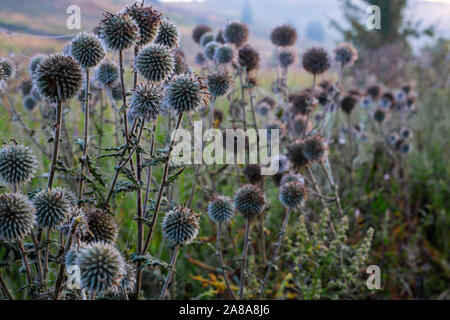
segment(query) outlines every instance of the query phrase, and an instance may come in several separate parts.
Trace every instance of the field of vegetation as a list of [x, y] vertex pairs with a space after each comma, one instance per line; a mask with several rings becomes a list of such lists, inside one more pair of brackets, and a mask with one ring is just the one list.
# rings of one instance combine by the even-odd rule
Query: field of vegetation
[[[252, 30], [244, 22], [230, 21], [218, 31], [202, 23], [189, 31], [196, 47], [179, 50], [180, 32], [175, 23], [154, 7], [137, 2], [118, 12], [107, 13], [91, 32], [77, 34], [60, 52], [34, 53], [30, 57], [5, 52], [0, 60], [0, 277], [0, 299], [78, 300], [121, 299], [450, 299], [449, 241], [450, 155], [449, 76], [450, 40], [438, 39], [414, 55], [409, 44], [411, 37], [430, 36], [432, 28], [411, 32], [400, 8], [378, 1], [386, 21], [395, 21], [388, 30], [371, 33], [358, 25], [352, 5], [342, 6], [353, 29], [347, 30], [335, 24], [345, 40], [330, 51], [318, 46], [294, 50], [299, 33], [289, 24], [274, 26], [270, 39], [273, 58], [266, 62], [249, 39]], [[180, 139], [187, 139], [177, 129], [184, 128], [195, 141], [194, 124], [199, 120], [205, 130], [213, 128], [218, 142], [226, 132], [260, 129], [254, 138], [232, 139], [231, 156], [245, 155], [245, 164], [179, 164], [173, 160], [185, 156], [176, 147]], [[268, 141], [277, 172], [266, 176], [260, 162], [250, 163], [249, 150]], [[380, 281], [367, 281], [369, 265], [379, 268]], [[7, 41], [0, 47], [14, 50]], [[212, 142], [201, 142], [201, 147], [211, 146]]]

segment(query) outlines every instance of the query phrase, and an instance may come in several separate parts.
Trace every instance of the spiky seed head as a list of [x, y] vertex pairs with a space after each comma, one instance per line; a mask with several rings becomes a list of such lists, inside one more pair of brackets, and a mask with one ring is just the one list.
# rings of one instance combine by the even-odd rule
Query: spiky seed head
[[353, 111], [357, 103], [357, 99], [352, 95], [347, 95], [341, 100], [340, 104], [342, 111], [346, 113], [348, 116]]
[[34, 206], [36, 210], [36, 221], [39, 227], [51, 229], [51, 228], [59, 226], [63, 224], [65, 220], [68, 213], [70, 207], [70, 203], [66, 195], [67, 193], [64, 189], [60, 188], [55, 188], [51, 189], [45, 189], [36, 194], [32, 200]]
[[304, 155], [303, 151], [304, 145], [303, 141], [297, 141], [293, 142], [288, 148], [288, 151], [287, 156], [292, 165], [297, 168], [301, 168], [307, 165], [308, 164], [308, 160]]
[[340, 44], [334, 49], [335, 56], [335, 60], [340, 64], [343, 66], [347, 65], [351, 67], [358, 58], [358, 53], [355, 47], [350, 43], [345, 42]]
[[104, 59], [98, 67], [96, 68], [95, 73], [95, 77], [98, 82], [103, 86], [110, 86], [112, 85], [118, 80], [119, 76], [119, 69], [116, 63], [107, 59]]
[[256, 184], [260, 183], [263, 179], [264, 177], [261, 173], [261, 166], [258, 164], [248, 164], [244, 169], [244, 175], [248, 182], [252, 184]]
[[171, 51], [174, 57], [174, 73], [177, 75], [185, 73], [189, 71], [189, 67], [187, 63], [186, 62], [184, 52], [179, 49], [175, 49]]
[[135, 3], [126, 8], [125, 11], [131, 18], [134, 22], [138, 28], [138, 38], [136, 44], [140, 47], [149, 43], [153, 41], [156, 37], [161, 21], [161, 13], [156, 10], [151, 6], [145, 6]]
[[276, 27], [272, 32], [270, 37], [272, 42], [274, 45], [282, 47], [291, 46], [295, 44], [297, 40], [297, 32], [295, 28], [288, 24], [284, 24], [284, 25]]
[[33, 177], [37, 166], [37, 162], [30, 148], [20, 145], [8, 145], [0, 148], [0, 181], [1, 181], [9, 185], [16, 185], [26, 183]]
[[3, 72], [3, 79], [5, 79], [5, 80], [13, 78], [16, 72], [16, 67], [13, 62], [5, 58], [0, 58], [0, 68], [2, 68]]
[[81, 249], [77, 257], [76, 262], [80, 269], [80, 277], [81, 287], [90, 293], [106, 293], [118, 287], [124, 272], [124, 261], [119, 251], [111, 244], [100, 242], [94, 242]]
[[260, 61], [260, 55], [251, 45], [247, 44], [245, 45], [239, 49], [238, 54], [238, 59], [240, 66], [245, 67], [248, 72], [249, 72], [253, 70], [258, 69]]
[[47, 58], [49, 56], [42, 54], [35, 54], [30, 60], [29, 67], [29, 71], [31, 76], [34, 77], [35, 71], [36, 73], [37, 68], [41, 62]]
[[401, 129], [400, 134], [404, 139], [410, 139], [413, 135], [412, 131], [408, 128], [405, 127]]
[[233, 219], [234, 215], [234, 206], [232, 201], [230, 198], [223, 196], [218, 196], [211, 201], [208, 205], [207, 211], [212, 221], [219, 223], [225, 223], [229, 222]]
[[121, 287], [125, 292], [130, 293], [134, 291], [136, 282], [136, 269], [132, 263], [126, 262], [125, 265], [123, 272], [124, 271], [120, 284]]
[[290, 209], [294, 209], [298, 207], [303, 206], [306, 198], [306, 189], [303, 184], [297, 181], [292, 181], [281, 185], [280, 193], [279, 198], [282, 204], [286, 207]]
[[7, 241], [15, 241], [20, 240], [32, 232], [35, 221], [35, 210], [27, 197], [19, 193], [4, 193], [0, 195], [0, 239], [3, 239]]
[[288, 100], [291, 104], [291, 108], [294, 114], [295, 114], [299, 113], [303, 115], [307, 115], [311, 114], [314, 109], [315, 105], [314, 105], [310, 95], [309, 92], [299, 92], [301, 93], [296, 93], [289, 95]]
[[86, 215], [88, 222], [89, 231], [90, 231], [84, 239], [88, 243], [98, 241], [109, 243], [113, 243], [116, 241], [118, 234], [118, 226], [113, 216], [104, 210], [95, 208], [87, 210]]
[[227, 94], [231, 89], [233, 84], [232, 79], [232, 77], [225, 71], [217, 71], [217, 72], [209, 74], [207, 78], [207, 84], [210, 92], [212, 96], [217, 97], [223, 96]]
[[208, 87], [202, 78], [201, 78], [194, 73], [188, 73], [176, 76], [165, 86], [165, 105], [169, 108], [173, 110], [178, 114], [182, 112], [190, 112], [195, 110], [202, 105], [208, 105], [210, 97]]
[[30, 79], [26, 79], [22, 81], [19, 87], [22, 95], [25, 96], [29, 95], [33, 86], [33, 84], [31, 80]]
[[241, 47], [242, 45], [248, 41], [249, 35], [249, 30], [246, 24], [240, 22], [234, 21], [228, 23], [225, 27], [223, 31], [223, 36], [226, 42], [234, 44], [237, 48]]
[[380, 86], [378, 85], [371, 85], [373, 86], [369, 86], [366, 90], [367, 94], [374, 100], [377, 100], [380, 96], [382, 91]]
[[157, 44], [165, 46], [169, 48], [170, 49], [178, 47], [179, 39], [180, 37], [178, 29], [173, 22], [172, 23], [169, 19], [165, 19], [161, 21], [161, 22], [157, 35], [155, 42]]
[[265, 205], [265, 199], [262, 191], [257, 185], [248, 184], [243, 186], [237, 190], [234, 196], [234, 203], [236, 210], [240, 213], [247, 219], [252, 219], [256, 217], [261, 214], [264, 209]]
[[73, 58], [69, 56], [65, 56], [60, 54], [56, 54], [42, 60], [35, 72], [34, 80], [33, 80], [41, 95], [53, 101], [58, 100], [62, 102], [66, 102], [76, 96], [82, 84], [83, 78], [80, 64]]
[[99, 38], [95, 35], [91, 33], [80, 33], [72, 40], [71, 47], [71, 56], [84, 68], [91, 68], [96, 66], [102, 60], [105, 55], [105, 52]]
[[322, 48], [314, 48], [314, 47], [307, 50], [304, 54], [302, 60], [302, 64], [304, 69], [308, 72], [314, 75], [318, 75], [322, 74], [328, 70], [330, 66], [330, 60], [328, 54], [326, 50]]
[[402, 143], [401, 143], [399, 147], [398, 148], [398, 149], [401, 153], [406, 154], [410, 152], [411, 151], [411, 147], [410, 144], [409, 144], [405, 142]]
[[117, 101], [121, 101], [123, 98], [122, 89], [120, 83], [117, 83], [111, 87], [111, 95], [113, 99], [113, 100]]
[[139, 53], [135, 60], [135, 68], [138, 73], [142, 76], [149, 81], [158, 82], [166, 80], [172, 73], [174, 69], [174, 59], [173, 55], [167, 47], [157, 44], [150, 44], [142, 49]]
[[87, 216], [84, 210], [78, 207], [73, 205], [69, 209], [63, 222], [58, 228], [62, 234], [67, 235], [69, 234], [71, 227], [76, 227], [74, 235], [76, 239], [80, 240], [86, 237], [90, 231], [89, 232], [88, 220]]
[[101, 33], [100, 38], [104, 41], [106, 48], [110, 50], [117, 51], [123, 50], [129, 48], [133, 46], [138, 36], [138, 29], [136, 25], [133, 21], [128, 14], [124, 13], [113, 14], [106, 12], [101, 22]]
[[328, 154], [328, 146], [323, 137], [318, 135], [314, 135], [308, 137], [304, 139], [303, 144], [303, 154], [308, 161], [309, 162], [319, 162], [324, 161]]
[[303, 185], [304, 185], [304, 178], [299, 174], [292, 173], [288, 173], [284, 175], [283, 175], [280, 181], [280, 184], [281, 186], [290, 182], [298, 182]]
[[214, 60], [214, 56], [217, 49], [218, 48], [221, 46], [218, 42], [214, 41], [212, 41], [208, 43], [204, 48], [205, 57], [210, 60]]
[[307, 116], [301, 115], [303, 114], [300, 114], [296, 115], [293, 121], [293, 125], [294, 131], [297, 136], [302, 136], [304, 132], [308, 132], [312, 129], [312, 125]]
[[207, 44], [213, 41], [214, 41], [214, 34], [211, 32], [205, 32], [200, 39], [200, 46], [203, 48], [205, 48]]
[[26, 110], [31, 111], [36, 107], [38, 101], [31, 95], [27, 95], [23, 98], [22, 103], [23, 105]]
[[297, 61], [297, 54], [295, 50], [291, 48], [287, 48], [289, 49], [284, 49], [280, 51], [277, 58], [279, 63], [281, 67], [286, 68], [287, 68], [292, 65]]
[[271, 108], [269, 104], [264, 102], [256, 105], [256, 112], [260, 115], [264, 117], [266, 117], [269, 113], [271, 110]]
[[231, 46], [227, 44], [223, 44], [216, 49], [214, 55], [214, 60], [219, 64], [224, 65], [222, 64], [227, 64], [233, 62], [235, 58], [235, 51]]
[[194, 213], [194, 211], [186, 207], [182, 206], [180, 207], [176, 207], [172, 210], [167, 213], [162, 223], [162, 233], [163, 237], [171, 243], [178, 245], [183, 245], [191, 243], [197, 235], [199, 227], [200, 214]]
[[222, 44], [225, 44], [226, 42], [226, 41], [223, 34], [223, 29], [221, 28], [216, 35], [215, 40], [216, 41]]
[[134, 116], [146, 121], [150, 121], [156, 119], [162, 110], [162, 87], [154, 82], [150, 84], [143, 84], [139, 85], [135, 90], [134, 88], [130, 101], [130, 109]]
[[195, 57], [195, 63], [199, 65], [203, 65], [206, 61], [206, 58], [203, 52], [198, 52]]
[[377, 122], [381, 124], [382, 123], [387, 119], [387, 111], [383, 108], [378, 108], [374, 111], [373, 118], [373, 119]]
[[198, 44], [200, 44], [200, 41], [202, 37], [205, 33], [211, 32], [213, 30], [208, 26], [203, 24], [199, 24], [193, 29], [192, 36], [193, 40]]

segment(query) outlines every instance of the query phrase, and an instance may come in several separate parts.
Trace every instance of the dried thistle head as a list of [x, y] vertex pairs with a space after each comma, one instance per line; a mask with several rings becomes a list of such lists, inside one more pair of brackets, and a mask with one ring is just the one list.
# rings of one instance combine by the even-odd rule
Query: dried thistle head
[[248, 182], [252, 184], [258, 184], [262, 181], [264, 177], [261, 173], [261, 166], [258, 164], [248, 164], [244, 169], [243, 173]]
[[67, 198], [67, 194], [66, 190], [58, 187], [58, 188], [49, 189], [45, 189], [36, 194], [32, 200], [34, 206], [36, 210], [36, 220], [38, 225], [42, 228], [46, 228], [50, 229], [59, 226], [63, 224], [65, 220], [71, 205], [69, 199]]
[[183, 245], [191, 243], [195, 238], [199, 230], [199, 224], [200, 214], [195, 213], [194, 211], [189, 208], [183, 206], [181, 207], [176, 207], [172, 210], [167, 213], [162, 223], [162, 229], [163, 237], [170, 242], [177, 245]]
[[104, 210], [96, 208], [91, 209], [87, 210], [86, 215], [88, 223], [89, 232], [84, 239], [87, 243], [99, 241], [107, 243], [115, 243], [118, 235], [118, 226], [113, 216]]
[[314, 136], [309, 136], [304, 139], [303, 143], [303, 147], [302, 151], [305, 158], [310, 162], [323, 162], [328, 155], [328, 145], [323, 137], [319, 135], [312, 135]]
[[116, 63], [107, 59], [104, 59], [98, 67], [96, 68], [95, 73], [95, 77], [98, 82], [103, 86], [111, 86], [118, 80], [119, 76], [119, 69]]
[[0, 239], [3, 239], [7, 241], [14, 241], [21, 240], [32, 232], [35, 221], [35, 210], [32, 204], [27, 197], [19, 193], [4, 193], [0, 195]]
[[152, 6], [144, 6], [136, 2], [125, 9], [125, 11], [131, 18], [134, 22], [138, 28], [138, 38], [136, 44], [140, 47], [149, 43], [153, 41], [156, 37], [161, 21], [161, 13], [153, 8]]
[[193, 40], [198, 44], [200, 44], [200, 40], [202, 36], [206, 33], [210, 32], [213, 30], [208, 26], [203, 24], [199, 24], [193, 29], [192, 36]]
[[18, 185], [26, 183], [34, 176], [37, 166], [37, 162], [30, 148], [20, 145], [6, 145], [0, 149], [0, 181], [1, 181], [9, 185]]
[[234, 203], [236, 210], [240, 213], [247, 219], [252, 219], [256, 217], [262, 213], [264, 209], [265, 205], [265, 199], [262, 191], [259, 187], [254, 185], [249, 184], [243, 186], [237, 190], [234, 196]]
[[161, 21], [155, 42], [155, 43], [166, 47], [170, 49], [172, 49], [178, 47], [179, 43], [179, 39], [180, 37], [178, 29], [174, 23], [169, 20], [169, 19], [166, 18]]
[[95, 35], [91, 33], [80, 33], [72, 40], [70, 49], [71, 55], [83, 68], [91, 68], [97, 66], [102, 59], [105, 55], [104, 50], [99, 38]]
[[358, 53], [355, 47], [350, 43], [345, 42], [340, 44], [334, 49], [335, 56], [335, 60], [340, 64], [343, 66], [347, 65], [348, 66], [353, 66], [355, 61], [358, 59]]
[[251, 45], [247, 44], [245, 45], [239, 49], [238, 54], [238, 60], [241, 67], [245, 67], [248, 72], [250, 72], [253, 70], [258, 69], [259, 65], [261, 59], [259, 54]]
[[294, 209], [298, 207], [303, 206], [307, 196], [307, 191], [303, 184], [298, 181], [291, 181], [281, 185], [280, 193], [279, 198], [282, 204], [286, 207], [290, 209]]
[[226, 42], [234, 44], [238, 48], [248, 41], [249, 35], [249, 30], [246, 24], [240, 22], [234, 21], [232, 21], [227, 24], [224, 28], [223, 32], [223, 36]]
[[106, 12], [101, 22], [100, 27], [100, 38], [103, 40], [106, 47], [107, 48], [114, 51], [119, 51], [127, 49], [134, 45], [138, 37], [138, 28], [131, 18], [130, 15], [124, 12], [115, 14], [113, 14]]
[[217, 71], [217, 72], [209, 74], [207, 77], [207, 84], [210, 92], [213, 97], [218, 97], [226, 95], [231, 89], [233, 84], [232, 78], [228, 73], [227, 71]]
[[207, 211], [212, 221], [219, 223], [225, 223], [229, 222], [233, 219], [234, 215], [234, 206], [232, 200], [227, 197], [223, 196], [217, 196], [210, 202], [209, 202]]
[[307, 50], [304, 54], [302, 60], [302, 64], [304, 69], [308, 72], [314, 75], [320, 75], [327, 71], [330, 67], [330, 61], [329, 56], [326, 50], [322, 48], [314, 48], [314, 47]]
[[169, 78], [173, 72], [175, 63], [173, 54], [167, 47], [159, 44], [150, 44], [142, 49], [139, 53], [135, 59], [135, 68], [138, 74], [142, 76], [149, 81], [158, 82], [163, 81]]
[[286, 24], [279, 26], [274, 29], [273, 30], [270, 37], [273, 44], [277, 46], [284, 47], [291, 46], [295, 44], [298, 38], [296, 29], [290, 25], [289, 24]]
[[148, 84], [141, 84], [134, 89], [130, 101], [130, 109], [134, 116], [138, 118], [147, 121], [155, 120], [163, 109], [162, 98], [162, 87], [156, 83], [150, 83]]

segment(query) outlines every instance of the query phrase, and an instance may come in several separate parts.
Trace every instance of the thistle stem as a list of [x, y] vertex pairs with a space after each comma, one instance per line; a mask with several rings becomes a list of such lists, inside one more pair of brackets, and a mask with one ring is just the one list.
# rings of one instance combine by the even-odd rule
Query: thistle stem
[[227, 289], [228, 292], [230, 296], [231, 296], [233, 300], [236, 300], [236, 296], [231, 288], [227, 274], [221, 248], [221, 223], [217, 223], [217, 240], [216, 244], [217, 252], [220, 261], [222, 272]]
[[165, 160], [164, 172], [162, 177], [158, 194], [155, 206], [154, 214], [150, 223], [149, 230], [144, 247], [143, 248], [142, 254], [146, 252], [148, 248], [154, 229], [161, 203], [162, 197], [165, 187], [167, 181], [170, 164], [171, 151], [176, 140], [179, 127], [180, 127], [184, 112], [179, 112], [178, 119], [176, 125], [173, 132], [173, 136], [168, 149], [168, 154]]
[[238, 69], [240, 82], [241, 92], [241, 102], [242, 106], [243, 120], [244, 129], [246, 132], [247, 128], [246, 114], [245, 101], [245, 91], [243, 79], [242, 74], [243, 70], [241, 68], [239, 71]]
[[333, 180], [331, 174], [326, 167], [323, 161], [319, 163], [321, 164], [321, 166], [325, 173], [329, 182], [331, 187], [333, 188], [336, 202], [338, 207], [339, 213], [342, 217], [343, 213], [343, 212], [340, 199], [338, 190], [338, 186]]
[[31, 234], [31, 236], [35, 249], [35, 251], [37, 263], [38, 272], [40, 281], [41, 281], [41, 285], [43, 283], [45, 278], [43, 269], [42, 265], [41, 256], [41, 251], [39, 248], [39, 243], [33, 231]]
[[128, 124], [127, 117], [127, 97], [125, 89], [124, 75], [123, 60], [123, 52], [121, 49], [119, 52], [119, 63], [120, 79], [122, 94], [123, 106], [123, 118], [124, 122], [125, 136], [127, 144], [128, 146], [129, 142]]
[[239, 300], [243, 300], [244, 296], [245, 278], [246, 271], [247, 265], [248, 248], [249, 240], [249, 236], [250, 220], [248, 217], [246, 220], [245, 231], [244, 242], [244, 246], [242, 256], [242, 264], [240, 281], [239, 292]]
[[81, 200], [83, 192], [84, 177], [84, 173], [87, 161], [86, 157], [87, 157], [88, 138], [89, 126], [89, 101], [90, 79], [90, 72], [89, 68], [86, 68], [85, 72], [86, 76], [85, 83], [84, 111], [84, 140], [83, 151], [81, 161], [81, 170], [79, 179], [78, 200]]
[[9, 290], [7, 287], [2, 275], [1, 270], [0, 272], [0, 286], [2, 290], [2, 291], [6, 297], [10, 300], [14, 300], [14, 299]]
[[160, 294], [159, 300], [163, 300], [166, 292], [171, 280], [173, 272], [174, 271], [177, 259], [179, 247], [179, 245], [177, 244], [174, 249], [172, 254], [171, 261], [168, 273], [163, 287]]
[[289, 209], [288, 208], [283, 222], [281, 231], [279, 235], [278, 241], [275, 248], [271, 261], [268, 266], [264, 279], [258, 294], [258, 297], [261, 297], [264, 292], [265, 287], [269, 277], [272, 267], [273, 267], [278, 256], [281, 245], [286, 232], [287, 225], [291, 214], [291, 210]]
[[26, 270], [27, 282], [30, 287], [33, 283], [33, 279], [31, 275], [31, 267], [30, 267], [26, 252], [22, 240], [19, 240], [18, 242], [20, 251], [22, 256], [23, 263], [25, 267]]
[[60, 142], [61, 124], [62, 120], [62, 104], [60, 100], [61, 99], [57, 99], [56, 112], [56, 119], [54, 137], [54, 142], [53, 140], [54, 145], [52, 155], [52, 159], [51, 166], [48, 179], [48, 183], [47, 188], [51, 189], [53, 185], [54, 176], [55, 174], [58, 157], [59, 148]]

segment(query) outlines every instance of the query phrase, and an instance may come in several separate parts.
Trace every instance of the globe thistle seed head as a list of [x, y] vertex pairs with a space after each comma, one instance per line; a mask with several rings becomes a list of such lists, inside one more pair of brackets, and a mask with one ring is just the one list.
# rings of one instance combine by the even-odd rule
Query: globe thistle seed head
[[408, 128], [405, 127], [401, 129], [400, 134], [404, 139], [408, 139], [412, 138], [413, 134], [413, 132]]
[[279, 197], [281, 203], [286, 207], [290, 209], [294, 209], [298, 207], [303, 206], [307, 195], [306, 190], [303, 184], [298, 181], [292, 181], [281, 185]]
[[234, 215], [234, 206], [232, 201], [230, 198], [223, 196], [218, 196], [208, 204], [207, 212], [211, 219], [213, 221], [217, 223], [225, 223], [229, 222], [233, 219]]
[[151, 6], [145, 6], [135, 3], [126, 8], [125, 12], [129, 15], [136, 25], [138, 29], [138, 38], [136, 44], [140, 47], [149, 43], [153, 41], [156, 37], [161, 21], [161, 13], [156, 10]]
[[150, 121], [156, 119], [162, 110], [162, 89], [160, 85], [156, 84], [141, 84], [135, 89], [133, 91], [130, 101], [130, 109], [134, 116], [146, 121]]
[[324, 161], [328, 154], [328, 146], [324, 138], [318, 135], [314, 135], [308, 137], [304, 139], [303, 144], [303, 151], [302, 149], [303, 154], [308, 161], [309, 162], [319, 162]]
[[302, 136], [303, 134], [308, 132], [312, 129], [312, 125], [307, 116], [301, 115], [303, 114], [300, 114], [296, 115], [293, 121], [293, 125], [294, 131], [297, 136]]
[[217, 71], [219, 72], [212, 73], [207, 76], [207, 84], [210, 92], [213, 97], [218, 97], [226, 95], [231, 89], [233, 84], [232, 77], [225, 71]]
[[189, 67], [185, 60], [185, 56], [183, 52], [179, 49], [176, 49], [172, 51], [172, 53], [174, 57], [174, 70], [173, 72], [177, 75], [186, 73], [189, 71]]
[[139, 53], [135, 60], [135, 68], [138, 73], [142, 76], [149, 81], [158, 82], [166, 80], [173, 72], [175, 63], [173, 55], [167, 47], [157, 44], [150, 44], [142, 49]]
[[203, 65], [206, 61], [206, 58], [203, 52], [198, 52], [195, 57], [195, 63], [199, 65]]
[[138, 37], [138, 28], [128, 14], [124, 13], [112, 14], [108, 12], [104, 14], [104, 17], [101, 22], [101, 33], [100, 37], [103, 41], [107, 49], [115, 51], [120, 51], [132, 47], [135, 43]]
[[26, 79], [22, 81], [19, 87], [21, 92], [22, 96], [26, 96], [30, 94], [32, 89], [33, 85], [32, 81], [28, 79]]
[[292, 182], [297, 182], [303, 185], [304, 185], [304, 178], [299, 174], [292, 173], [288, 173], [284, 175], [283, 175], [280, 181], [280, 185], [282, 186], [285, 184]]
[[53, 101], [58, 100], [62, 102], [66, 102], [76, 96], [82, 84], [83, 78], [80, 64], [72, 57], [56, 54], [42, 60], [35, 72], [34, 83], [38, 89], [40, 94], [41, 95]]
[[208, 26], [203, 24], [199, 24], [193, 29], [192, 36], [193, 40], [198, 44], [200, 44], [200, 41], [202, 37], [205, 33], [211, 32], [213, 30]]
[[88, 220], [87, 216], [84, 210], [76, 206], [72, 205], [69, 209], [62, 224], [58, 228], [63, 235], [68, 235], [72, 227], [76, 228], [74, 235], [75, 238], [81, 241], [84, 238], [90, 233], [89, 229]]
[[275, 107], [276, 103], [275, 99], [271, 98], [273, 97], [266, 96], [264, 97], [258, 101], [258, 104], [263, 102], [268, 103], [271, 107], [271, 108]]
[[195, 110], [202, 105], [208, 105], [210, 97], [208, 87], [202, 78], [201, 78], [194, 73], [188, 73], [176, 76], [165, 86], [165, 95], [164, 100], [165, 104], [169, 109], [173, 110], [178, 114], [182, 112], [190, 112]]
[[407, 96], [403, 90], [399, 90], [401, 91], [397, 91], [395, 95], [395, 100], [401, 103], [401, 102], [405, 102]]
[[302, 141], [294, 141], [288, 148], [287, 157], [294, 167], [298, 168], [302, 168], [308, 164], [308, 159], [305, 157], [303, 152], [304, 144]]
[[207, 44], [214, 41], [214, 36], [212, 32], [206, 32], [208, 33], [204, 33], [200, 39], [200, 46], [203, 48], [205, 48]]
[[178, 245], [183, 245], [191, 243], [197, 235], [199, 227], [200, 214], [194, 213], [194, 211], [186, 207], [182, 206], [180, 207], [176, 207], [172, 210], [167, 213], [162, 223], [162, 231], [163, 237], [171, 243]]
[[112, 85], [118, 80], [119, 76], [119, 69], [116, 63], [113, 62], [107, 59], [106, 59], [101, 62], [101, 64], [96, 68], [95, 73], [95, 77], [98, 82], [103, 86], [110, 86]]
[[225, 44], [226, 42], [226, 41], [223, 34], [223, 29], [221, 28], [216, 35], [215, 40], [216, 41], [222, 44]]
[[217, 63], [221, 65], [231, 63], [235, 60], [235, 51], [231, 46], [227, 44], [224, 44], [216, 48], [214, 55], [214, 59]]
[[298, 113], [302, 115], [307, 115], [311, 114], [315, 107], [316, 106], [312, 103], [314, 102], [311, 96], [308, 92], [299, 92], [301, 93], [296, 93], [289, 95], [288, 100], [291, 104], [291, 108], [294, 115]]
[[411, 148], [410, 144], [409, 144], [405, 142], [403, 142], [398, 148], [399, 151], [404, 154], [408, 154], [411, 150]]
[[387, 109], [396, 107], [395, 106], [395, 97], [393, 93], [391, 92], [385, 92], [382, 96], [380, 100], [380, 104], [379, 106]]
[[22, 103], [23, 105], [26, 110], [31, 111], [35, 108], [38, 102], [32, 95], [27, 95], [23, 98]]
[[157, 44], [165, 46], [170, 49], [178, 47], [180, 35], [178, 29], [173, 22], [172, 23], [169, 19], [165, 19], [161, 21], [161, 22], [155, 42]]
[[113, 216], [107, 212], [100, 209], [94, 208], [87, 211], [86, 215], [88, 222], [88, 227], [90, 231], [84, 239], [88, 243], [97, 241], [101, 241], [107, 243], [113, 243], [116, 241], [118, 234], [118, 226]]
[[204, 53], [206, 58], [212, 61], [213, 59], [214, 61], [214, 56], [217, 48], [221, 46], [220, 45], [219, 43], [215, 41], [210, 41], [204, 48]]
[[377, 100], [380, 96], [382, 92], [381, 87], [378, 85], [371, 85], [373, 86], [369, 86], [366, 90], [367, 94], [374, 100]]
[[240, 22], [234, 21], [232, 21], [227, 24], [224, 28], [223, 32], [223, 36], [226, 42], [234, 44], [237, 48], [239, 48], [248, 41], [249, 35], [249, 30], [246, 24]]
[[122, 256], [115, 246], [107, 243], [98, 242], [94, 242], [81, 249], [77, 257], [76, 262], [80, 269], [80, 273], [81, 287], [90, 293], [107, 293], [118, 287], [124, 273], [124, 269], [125, 265]]
[[96, 35], [89, 33], [80, 33], [72, 40], [71, 47], [71, 56], [84, 68], [91, 68], [97, 66], [106, 54], [101, 43], [99, 39]]
[[334, 50], [335, 55], [335, 59], [339, 64], [343, 66], [347, 65], [350, 67], [354, 65], [354, 63], [358, 58], [358, 53], [355, 47], [350, 43], [340, 43]]
[[388, 140], [390, 144], [395, 145], [395, 144], [398, 140], [399, 139], [399, 135], [395, 132], [394, 132], [389, 135]]
[[361, 105], [362, 107], [367, 109], [368, 108], [372, 106], [373, 105], [373, 101], [371, 97], [370, 96], [366, 96], [361, 99]]
[[382, 123], [387, 119], [387, 111], [383, 108], [377, 108], [374, 112], [373, 117], [376, 122], [381, 124]]
[[1, 181], [9, 185], [18, 185], [26, 183], [34, 176], [37, 166], [37, 162], [30, 148], [20, 145], [10, 145], [0, 148], [0, 180]]
[[284, 49], [280, 51], [277, 58], [279, 63], [281, 67], [286, 68], [287, 68], [292, 65], [297, 61], [297, 54], [295, 50], [291, 49]]
[[308, 72], [314, 75], [318, 75], [322, 74], [328, 70], [330, 66], [330, 60], [328, 54], [326, 50], [322, 48], [314, 48], [314, 47], [307, 50], [304, 54], [302, 60], [302, 64], [304, 69]]
[[341, 108], [343, 112], [345, 112], [348, 116], [353, 111], [356, 105], [357, 101], [357, 100], [354, 96], [350, 95], [344, 96], [340, 103]]
[[247, 181], [252, 184], [256, 184], [260, 183], [263, 179], [264, 177], [261, 173], [261, 166], [258, 164], [248, 164], [244, 169], [243, 173]]
[[116, 83], [115, 85], [111, 87], [111, 95], [114, 101], [121, 101], [123, 98], [122, 89], [120, 83]]
[[265, 102], [257, 104], [256, 108], [256, 112], [260, 115], [264, 117], [266, 117], [272, 109], [268, 103], [263, 103]]
[[4, 193], [0, 195], [0, 239], [3, 239], [7, 241], [16, 241], [22, 239], [31, 233], [35, 222], [35, 216], [34, 212], [35, 210], [27, 197], [19, 193]]
[[5, 80], [10, 79], [14, 77], [16, 72], [16, 67], [13, 62], [5, 58], [0, 58], [0, 68], [2, 68], [3, 72], [3, 79]]
[[297, 32], [295, 28], [288, 24], [284, 24], [284, 25], [276, 27], [272, 32], [270, 37], [272, 42], [275, 46], [285, 47], [294, 45], [296, 43], [298, 36], [297, 37]]
[[234, 203], [236, 210], [240, 213], [247, 219], [252, 219], [256, 217], [262, 213], [264, 209], [265, 205], [265, 199], [262, 191], [257, 185], [248, 184], [243, 186], [237, 190], [234, 196]]
[[29, 67], [29, 71], [31, 76], [34, 77], [35, 72], [40, 63], [48, 57], [47, 55], [41, 54], [35, 54], [30, 60]]
[[67, 198], [67, 193], [64, 189], [60, 188], [55, 188], [53, 189], [45, 189], [36, 194], [32, 201], [33, 205], [36, 210], [36, 221], [39, 227], [51, 229], [51, 228], [59, 226], [63, 224], [65, 220], [69, 210], [71, 204]]
[[121, 288], [126, 292], [129, 293], [134, 292], [136, 281], [136, 269], [132, 263], [126, 262], [124, 267], [123, 274], [120, 284]]
[[252, 71], [253, 70], [258, 69], [260, 61], [260, 55], [251, 45], [247, 44], [245, 45], [239, 49], [238, 54], [238, 60], [241, 67], [245, 67], [248, 72]]

